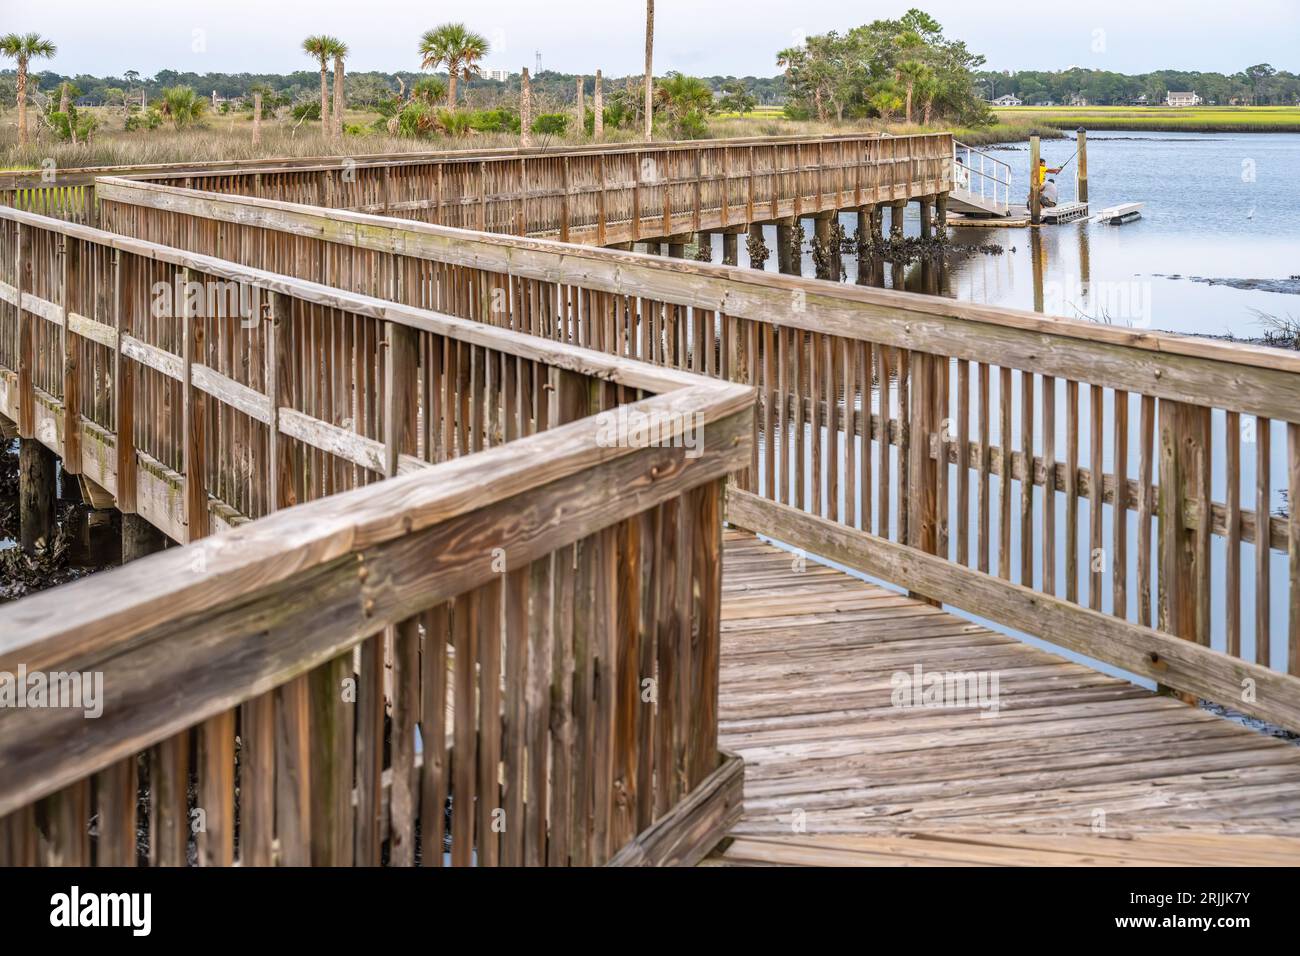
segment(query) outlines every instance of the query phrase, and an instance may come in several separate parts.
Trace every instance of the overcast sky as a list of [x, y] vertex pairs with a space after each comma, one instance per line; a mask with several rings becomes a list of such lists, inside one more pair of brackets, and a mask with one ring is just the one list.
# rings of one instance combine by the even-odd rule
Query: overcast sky
[[[621, 75], [642, 69], [644, 0], [483, 0], [455, 5], [388, 0], [61, 0], [49, 4], [1, 0], [0, 31], [37, 31], [56, 42], [59, 53], [49, 67], [65, 74], [119, 75], [132, 68], [149, 77], [161, 68], [200, 72], [284, 72], [311, 67], [298, 45], [307, 32], [325, 32], [344, 38], [353, 49], [348, 66], [354, 70], [417, 70], [419, 33], [446, 20], [460, 19], [489, 38], [492, 50], [484, 65], [516, 71], [541, 52], [543, 67], [567, 72]], [[877, 18], [898, 16], [915, 4], [939, 19], [949, 36], [963, 39], [995, 69], [1060, 69], [1073, 65], [1131, 73], [1167, 68], [1231, 72], [1261, 61], [1292, 71], [1299, 70], [1300, 0], [1094, 0], [1028, 4], [973, 0], [915, 0], [911, 3], [852, 0], [657, 0], [655, 73], [673, 69], [696, 74], [775, 75], [775, 52], [806, 34], [845, 29]]]

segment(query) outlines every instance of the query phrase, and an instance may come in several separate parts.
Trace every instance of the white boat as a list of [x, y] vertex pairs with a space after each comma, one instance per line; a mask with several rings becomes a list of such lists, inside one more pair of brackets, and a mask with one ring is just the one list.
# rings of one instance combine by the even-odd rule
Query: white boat
[[1094, 221], [1110, 224], [1123, 224], [1141, 218], [1141, 209], [1145, 203], [1139, 202], [1131, 202], [1108, 207], [1099, 211], [1094, 218]]

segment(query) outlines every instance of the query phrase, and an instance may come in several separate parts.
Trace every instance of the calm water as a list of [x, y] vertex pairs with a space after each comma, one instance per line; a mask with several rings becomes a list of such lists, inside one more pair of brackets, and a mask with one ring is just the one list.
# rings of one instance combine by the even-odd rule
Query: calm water
[[[1215, 335], [1261, 336], [1258, 312], [1300, 318], [1300, 295], [1214, 285], [1169, 276], [1246, 280], [1282, 280], [1300, 274], [1300, 134], [1098, 133], [1090, 136], [1088, 153], [1090, 205], [1093, 211], [1122, 202], [1145, 202], [1142, 220], [1122, 226], [1083, 222], [1040, 228], [1037, 243], [1030, 228], [953, 228], [950, 241], [961, 246], [1001, 245], [1005, 253], [954, 259], [940, 277], [940, 293], [966, 301], [1041, 310], [1051, 314], [1109, 320], [1115, 324]], [[1024, 201], [1030, 152], [1025, 144], [989, 150], [1013, 169], [1013, 201]], [[1043, 142], [1043, 156], [1052, 167], [1068, 161], [1075, 150], [1075, 139]], [[1075, 198], [1074, 161], [1057, 177], [1062, 202]], [[901, 287], [923, 292], [919, 266], [904, 269]], [[916, 236], [919, 226], [915, 207], [908, 208], [904, 233]], [[848, 236], [856, 231], [856, 215], [846, 213], [841, 220]], [[857, 282], [856, 261], [844, 258], [849, 282]], [[812, 257], [805, 255], [804, 274], [813, 275]], [[894, 276], [886, 268], [885, 286], [894, 286]], [[774, 249], [775, 231], [769, 227], [768, 246]], [[774, 254], [766, 268], [777, 268]], [[742, 265], [748, 262], [741, 242]]]

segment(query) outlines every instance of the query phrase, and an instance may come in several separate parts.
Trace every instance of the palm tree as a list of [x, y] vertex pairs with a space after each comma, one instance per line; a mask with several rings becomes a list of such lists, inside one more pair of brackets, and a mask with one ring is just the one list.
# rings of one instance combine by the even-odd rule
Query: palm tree
[[326, 35], [314, 35], [308, 37], [303, 41], [302, 48], [306, 54], [313, 57], [318, 61], [320, 73], [320, 88], [322, 132], [328, 136], [330, 129], [329, 104], [328, 102], [329, 92], [327, 79], [328, 63], [334, 48], [340, 41]]
[[655, 90], [655, 96], [665, 110], [674, 138], [698, 138], [704, 134], [704, 117], [713, 110], [714, 100], [711, 87], [703, 80], [671, 71]]
[[334, 40], [331, 45], [331, 51], [334, 63], [334, 135], [341, 137], [343, 132], [345, 100], [344, 85], [344, 61], [350, 52], [347, 44], [340, 40]]
[[418, 51], [422, 56], [421, 69], [435, 69], [441, 65], [446, 65], [449, 75], [448, 88], [448, 107], [455, 109], [458, 77], [467, 80], [480, 73], [479, 61], [487, 55], [489, 48], [488, 41], [481, 35], [469, 30], [461, 23], [449, 23], [427, 31], [421, 37]]
[[898, 66], [897, 71], [904, 85], [905, 97], [905, 114], [907, 123], [911, 125], [913, 118], [913, 112], [914, 94], [918, 88], [923, 90], [930, 84], [933, 74], [929, 67], [916, 60], [908, 60]]
[[646, 141], [650, 141], [652, 137], [653, 105], [653, 44], [654, 22], [654, 0], [647, 0], [646, 15], [645, 46], [644, 108], [644, 136]]
[[10, 33], [0, 38], [0, 53], [17, 61], [16, 94], [18, 111], [19, 145], [24, 147], [28, 142], [27, 117], [27, 82], [29, 61], [33, 58], [50, 58], [56, 54], [56, 47], [53, 42], [43, 38], [35, 33], [20, 34]]
[[925, 41], [916, 31], [908, 29], [895, 39], [895, 45], [903, 59], [897, 66], [895, 78], [904, 85], [906, 123], [910, 124], [912, 120], [912, 112], [914, 88], [919, 80], [923, 80], [928, 72], [928, 68], [921, 59], [925, 53]]
[[159, 107], [159, 112], [170, 120], [177, 130], [199, 123], [207, 107], [207, 100], [195, 93], [194, 89], [184, 86], [174, 86], [163, 90]]

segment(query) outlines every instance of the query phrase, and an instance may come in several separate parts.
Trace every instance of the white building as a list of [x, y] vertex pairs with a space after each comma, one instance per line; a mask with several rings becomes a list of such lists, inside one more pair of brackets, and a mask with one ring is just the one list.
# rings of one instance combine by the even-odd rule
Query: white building
[[484, 78], [501, 82], [506, 82], [510, 75], [509, 70], [497, 69], [488, 69], [481, 72]]
[[1022, 106], [1022, 100], [1012, 94], [1006, 94], [993, 100], [992, 102], [994, 106], [1005, 107]]
[[1194, 92], [1180, 92], [1168, 91], [1166, 98], [1166, 105], [1173, 107], [1189, 107], [1201, 105], [1204, 102], [1202, 98]]

